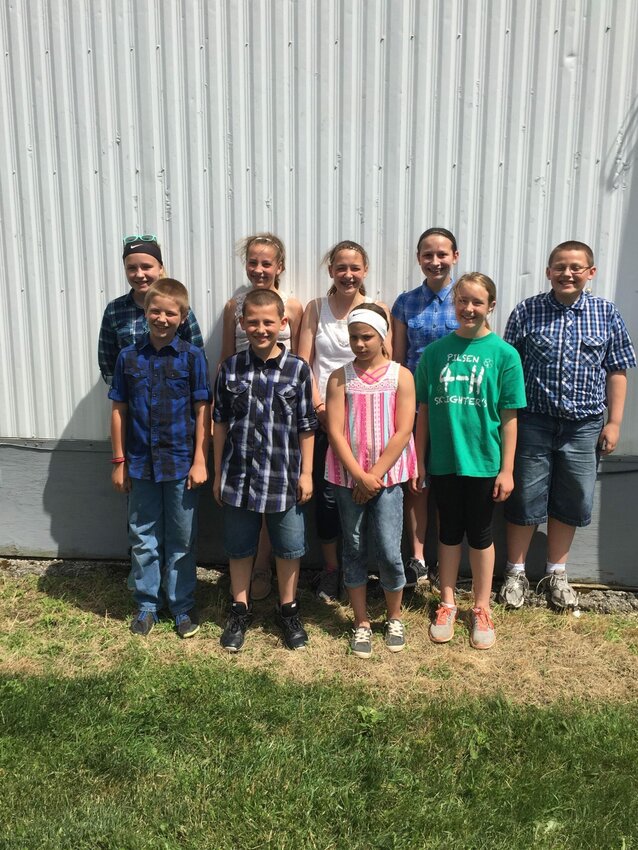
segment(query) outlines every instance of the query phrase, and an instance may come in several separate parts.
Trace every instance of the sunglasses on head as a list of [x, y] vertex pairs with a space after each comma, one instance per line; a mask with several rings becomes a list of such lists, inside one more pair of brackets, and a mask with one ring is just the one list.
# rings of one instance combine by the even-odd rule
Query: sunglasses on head
[[153, 242], [157, 243], [157, 238], [155, 234], [143, 234], [139, 235], [128, 235], [123, 238], [123, 246], [125, 247], [129, 244], [139, 241], [148, 242]]

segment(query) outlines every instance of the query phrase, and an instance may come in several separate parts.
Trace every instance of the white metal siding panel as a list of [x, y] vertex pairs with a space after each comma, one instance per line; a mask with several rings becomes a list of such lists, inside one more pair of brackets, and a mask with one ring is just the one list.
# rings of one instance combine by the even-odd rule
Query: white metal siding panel
[[[240, 237], [266, 227], [280, 234], [288, 247], [287, 283], [304, 303], [329, 288], [320, 256], [341, 237], [361, 240], [371, 256], [370, 289], [390, 305], [399, 292], [420, 282], [413, 252], [419, 232], [435, 223], [453, 228], [460, 242], [460, 271], [477, 268], [493, 276], [500, 290], [496, 327], [499, 332], [516, 301], [545, 288], [544, 269], [549, 248], [565, 238], [581, 238], [595, 247], [599, 269], [594, 289], [617, 302], [638, 339], [638, 184], [634, 177], [638, 142], [638, 6], [631, 0], [230, 0], [17, 0], [0, 6], [0, 41], [4, 55], [0, 80], [0, 285], [5, 305], [0, 322], [0, 437], [97, 439], [107, 435], [108, 407], [96, 363], [97, 332], [105, 303], [127, 290], [120, 262], [121, 235], [151, 230], [160, 236], [169, 273], [186, 282], [213, 363], [219, 350], [222, 305], [245, 276], [234, 250]], [[632, 375], [622, 452], [638, 454], [638, 392]]]

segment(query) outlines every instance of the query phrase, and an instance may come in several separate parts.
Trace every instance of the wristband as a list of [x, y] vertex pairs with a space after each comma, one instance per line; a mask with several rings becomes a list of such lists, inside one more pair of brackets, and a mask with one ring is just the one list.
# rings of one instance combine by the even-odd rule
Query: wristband
[[325, 409], [325, 404], [324, 402], [321, 402], [313, 408], [316, 414], [318, 412], [320, 408], [324, 407]]
[[126, 458], [124, 457], [119, 457], [115, 458], [112, 458], [111, 461], [112, 464], [120, 464], [126, 462]]

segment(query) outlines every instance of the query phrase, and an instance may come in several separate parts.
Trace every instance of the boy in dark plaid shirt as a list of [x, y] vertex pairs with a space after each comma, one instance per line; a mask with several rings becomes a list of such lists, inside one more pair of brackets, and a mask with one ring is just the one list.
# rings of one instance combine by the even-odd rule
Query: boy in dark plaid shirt
[[596, 273], [592, 249], [582, 242], [570, 241], [559, 244], [550, 254], [546, 272], [552, 290], [521, 301], [509, 318], [503, 337], [520, 352], [525, 378], [528, 408], [519, 412], [513, 493], [506, 505], [508, 561], [504, 585], [500, 591], [500, 601], [512, 608], [521, 608], [529, 585], [525, 575], [525, 558], [537, 525], [547, 520], [547, 556], [546, 575], [551, 600], [556, 609], [575, 608], [579, 596], [566, 579], [566, 564], [576, 528], [590, 523], [599, 454], [608, 455], [617, 447], [626, 393], [626, 370], [636, 365], [635, 352], [621, 316], [613, 303], [591, 294], [586, 288]]
[[149, 332], [138, 342], [123, 349], [118, 357], [109, 396], [113, 402], [111, 429], [113, 464], [112, 482], [116, 490], [128, 493], [128, 515], [132, 562], [131, 574], [138, 611], [131, 625], [133, 634], [148, 635], [157, 621], [158, 611], [167, 603], [180, 637], [192, 637], [199, 629], [194, 612], [196, 569], [194, 550], [197, 527], [197, 488], [207, 480], [206, 460], [208, 447], [211, 393], [205, 356], [199, 348], [175, 336], [188, 311], [188, 293], [181, 283], [172, 279], [162, 279], [153, 284], [145, 296], [145, 310]]
[[304, 649], [308, 638], [300, 620], [296, 595], [301, 556], [307, 551], [303, 505], [312, 497], [312, 465], [314, 438], [317, 421], [312, 403], [311, 372], [305, 361], [286, 350], [276, 339], [287, 321], [282, 300], [275, 291], [255, 289], [245, 297], [241, 322], [251, 347], [230, 357], [221, 364], [215, 385], [214, 428], [213, 438], [215, 466], [214, 497], [223, 510], [225, 549], [229, 557], [233, 603], [220, 643], [230, 652], [240, 651], [251, 617], [249, 597], [252, 567], [264, 515], [276, 560], [280, 605], [278, 614], [286, 645], [289, 649]]

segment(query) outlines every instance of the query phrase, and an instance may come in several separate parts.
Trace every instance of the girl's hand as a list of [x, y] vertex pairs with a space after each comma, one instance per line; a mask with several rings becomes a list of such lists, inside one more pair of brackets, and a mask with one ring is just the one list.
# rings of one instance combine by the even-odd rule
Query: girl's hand
[[187, 489], [193, 489], [200, 486], [206, 482], [208, 478], [207, 468], [205, 463], [193, 463], [188, 474], [187, 485]]
[[298, 481], [297, 492], [297, 500], [299, 504], [304, 504], [309, 501], [313, 493], [313, 486], [312, 475], [308, 473], [301, 473]]
[[495, 480], [493, 491], [493, 500], [497, 502], [502, 502], [508, 499], [514, 488], [513, 476], [511, 472], [507, 472], [501, 471]]
[[367, 497], [366, 501], [378, 494], [384, 486], [382, 479], [374, 473], [368, 472], [369, 473], [363, 472], [356, 482], [354, 490], [358, 490], [359, 494], [364, 495]]
[[412, 494], [418, 495], [422, 492], [426, 485], [426, 470], [425, 466], [421, 464], [417, 464], [417, 475], [409, 480], [409, 489]]
[[116, 491], [123, 493], [130, 493], [130, 480], [128, 475], [126, 462], [116, 464], [113, 466], [112, 475], [112, 483]]

